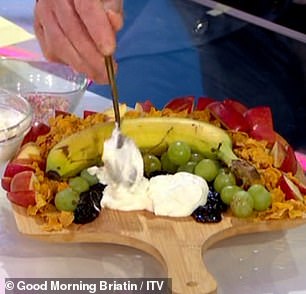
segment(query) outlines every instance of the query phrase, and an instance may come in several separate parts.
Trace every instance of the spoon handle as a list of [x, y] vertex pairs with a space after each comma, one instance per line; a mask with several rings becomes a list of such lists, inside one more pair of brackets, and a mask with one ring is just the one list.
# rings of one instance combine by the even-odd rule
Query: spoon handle
[[105, 62], [108, 78], [111, 89], [113, 105], [115, 117], [115, 121], [117, 124], [118, 128], [120, 128], [120, 119], [119, 100], [118, 91], [116, 82], [115, 78], [115, 74], [113, 64], [112, 56], [105, 56]]

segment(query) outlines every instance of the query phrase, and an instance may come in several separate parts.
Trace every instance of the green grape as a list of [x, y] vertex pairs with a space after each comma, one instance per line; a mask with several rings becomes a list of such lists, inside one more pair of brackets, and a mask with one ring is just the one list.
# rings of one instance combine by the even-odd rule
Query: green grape
[[194, 172], [195, 167], [197, 164], [196, 162], [188, 161], [185, 165], [179, 166], [177, 170], [179, 172], [188, 172], [193, 174]]
[[202, 159], [196, 166], [194, 170], [194, 173], [199, 176], [200, 176], [206, 180], [206, 181], [210, 182], [214, 180], [218, 173], [220, 166], [219, 162], [215, 160], [209, 159]]
[[225, 204], [230, 205], [231, 202], [234, 194], [239, 191], [242, 191], [242, 188], [236, 185], [230, 185], [223, 187], [220, 194], [221, 199]]
[[190, 157], [189, 161], [198, 163], [199, 162], [204, 158], [202, 154], [201, 156], [201, 154], [196, 152], [192, 152]]
[[254, 203], [254, 209], [258, 211], [263, 211], [269, 208], [272, 202], [272, 198], [270, 193], [269, 192], [263, 185], [259, 184], [254, 184], [248, 189], [248, 193], [252, 196]]
[[225, 167], [223, 167], [219, 169], [218, 174], [229, 174], [230, 172], [229, 168]]
[[146, 176], [150, 176], [153, 172], [160, 171], [161, 169], [161, 163], [159, 159], [154, 155], [150, 154], [145, 154], [143, 155], [144, 167], [144, 171], [146, 175]]
[[99, 182], [97, 177], [95, 175], [91, 175], [87, 170], [88, 169], [84, 169], [80, 174], [80, 176], [88, 182], [90, 186], [97, 184]]
[[187, 163], [188, 162], [191, 155], [191, 149], [187, 143], [180, 141], [176, 141], [172, 143], [171, 143], [168, 148], [167, 153], [170, 161], [177, 165], [183, 165]]
[[178, 168], [178, 166], [172, 162], [170, 160], [168, 156], [167, 152], [164, 152], [161, 157], [161, 160], [162, 170], [172, 174], [176, 172]]
[[55, 205], [58, 210], [63, 211], [74, 211], [79, 201], [79, 193], [78, 193], [70, 188], [67, 188], [63, 190], [58, 192], [55, 197]]
[[237, 191], [233, 196], [233, 198], [230, 204], [230, 207], [234, 215], [239, 218], [244, 218], [249, 217], [253, 213], [254, 203], [252, 196], [246, 191]]
[[69, 185], [72, 189], [73, 190], [80, 194], [81, 193], [86, 191], [89, 190], [90, 187], [88, 182], [83, 178], [79, 176], [69, 179]]
[[236, 185], [236, 180], [234, 175], [230, 172], [228, 173], [219, 173], [214, 180], [214, 181], [213, 185], [215, 190], [220, 193], [221, 193], [222, 189], [226, 186], [232, 185]]

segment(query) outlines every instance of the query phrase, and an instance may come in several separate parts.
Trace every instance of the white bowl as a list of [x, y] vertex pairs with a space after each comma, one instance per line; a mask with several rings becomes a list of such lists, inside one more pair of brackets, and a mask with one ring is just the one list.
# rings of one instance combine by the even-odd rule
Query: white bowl
[[28, 99], [32, 106], [34, 115], [34, 120], [48, 123], [49, 118], [54, 116], [55, 111], [73, 112], [78, 104], [88, 85], [88, 81], [84, 74], [77, 73], [67, 66], [62, 64], [55, 63], [44, 61], [39, 61], [15, 59], [2, 57], [0, 60], [0, 88], [5, 89], [11, 92], [17, 93]]
[[2, 164], [9, 160], [16, 152], [23, 140], [25, 136], [31, 127], [33, 116], [32, 108], [30, 104], [26, 99], [19, 95], [16, 95], [0, 89], [0, 164]]

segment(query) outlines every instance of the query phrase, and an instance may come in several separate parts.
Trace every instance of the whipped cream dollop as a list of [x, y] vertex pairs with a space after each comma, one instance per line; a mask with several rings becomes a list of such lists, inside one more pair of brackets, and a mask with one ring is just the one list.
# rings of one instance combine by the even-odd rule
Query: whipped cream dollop
[[101, 207], [106, 207], [113, 209], [126, 211], [137, 210], [147, 210], [153, 212], [157, 215], [165, 216], [180, 217], [189, 216], [197, 207], [206, 203], [209, 190], [207, 183], [203, 178], [186, 172], [179, 172], [173, 175], [160, 175], [153, 177], [149, 180], [144, 177], [144, 165], [142, 155], [139, 149], [131, 138], [125, 137], [121, 133], [117, 126], [113, 132], [111, 138], [105, 141], [102, 159], [104, 164], [102, 167], [92, 167], [88, 169], [89, 173], [98, 177], [100, 183], [106, 185], [101, 203]]

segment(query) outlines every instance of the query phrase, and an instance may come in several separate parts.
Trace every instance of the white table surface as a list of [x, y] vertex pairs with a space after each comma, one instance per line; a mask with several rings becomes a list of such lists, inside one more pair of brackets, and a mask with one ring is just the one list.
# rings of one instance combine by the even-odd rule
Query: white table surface
[[[0, 294], [4, 292], [4, 278], [57, 278], [61, 277], [72, 278], [86, 278], [91, 277], [104, 278], [165, 277], [165, 273], [161, 265], [152, 257], [147, 254], [132, 248], [116, 245], [94, 244], [58, 244], [39, 241], [22, 235], [18, 232], [12, 212], [4, 191], [0, 189]], [[306, 225], [294, 229], [277, 232], [252, 234], [235, 237], [217, 243], [205, 253], [205, 263], [218, 282], [218, 294], [237, 294], [241, 293], [256, 294], [306, 294]], [[81, 115], [83, 108], [91, 110], [105, 109], [111, 105], [111, 101], [87, 91], [76, 112]], [[2, 174], [4, 166], [0, 166], [0, 174]]]

